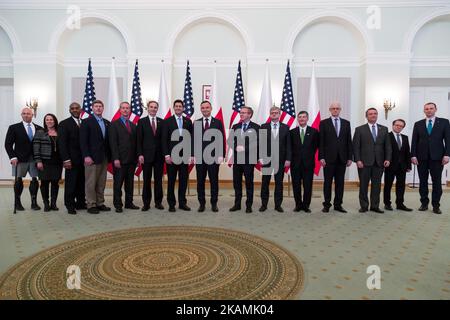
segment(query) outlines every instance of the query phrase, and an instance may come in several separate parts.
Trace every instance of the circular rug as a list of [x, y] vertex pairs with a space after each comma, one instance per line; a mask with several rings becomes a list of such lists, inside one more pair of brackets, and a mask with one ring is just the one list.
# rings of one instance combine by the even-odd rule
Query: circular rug
[[[179, 226], [175, 227], [150, 227], [102, 233], [61, 244], [37, 254], [16, 265], [0, 277], [0, 299], [285, 299], [294, 298], [302, 288], [304, 275], [300, 262], [291, 254], [276, 244], [258, 237], [237, 231], [215, 228]], [[81, 271], [78, 283], [73, 268]]]

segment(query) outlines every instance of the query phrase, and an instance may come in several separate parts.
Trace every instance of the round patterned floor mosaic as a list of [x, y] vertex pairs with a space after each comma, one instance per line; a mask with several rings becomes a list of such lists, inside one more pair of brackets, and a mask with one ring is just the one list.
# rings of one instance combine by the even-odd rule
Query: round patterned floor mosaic
[[[152, 227], [124, 230], [98, 234], [62, 244], [37, 254], [17, 264], [0, 277], [0, 299], [290, 299], [296, 297], [302, 288], [304, 281], [304, 273], [301, 263], [291, 254], [276, 244], [258, 237], [237, 231], [215, 228], [179, 226], [181, 227]], [[69, 266], [79, 267], [80, 275], [79, 289], [68, 289], [77, 285], [75, 273], [66, 273]]]

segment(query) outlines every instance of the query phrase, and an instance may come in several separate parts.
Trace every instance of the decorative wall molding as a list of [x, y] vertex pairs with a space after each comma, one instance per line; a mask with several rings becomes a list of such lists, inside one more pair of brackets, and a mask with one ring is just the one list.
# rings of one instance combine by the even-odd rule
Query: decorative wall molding
[[450, 67], [450, 57], [448, 56], [429, 56], [425, 57], [415, 57], [411, 59], [411, 66], [414, 67]]
[[363, 39], [366, 51], [370, 52], [374, 51], [374, 46], [372, 38], [371, 38], [365, 25], [361, 22], [359, 18], [355, 16], [351, 12], [344, 10], [335, 10], [316, 10], [313, 12], [305, 15], [298, 19], [298, 21], [290, 31], [287, 38], [284, 51], [293, 54], [293, 50], [295, 41], [300, 33], [308, 26], [315, 21], [321, 19], [332, 18], [336, 18], [343, 21], [347, 23], [357, 30]]
[[410, 64], [411, 60], [411, 53], [409, 52], [374, 52], [367, 54], [364, 60], [365, 65], [366, 64]]
[[365, 57], [295, 57], [292, 61], [292, 68], [303, 67], [311, 67], [312, 59], [314, 59], [315, 66], [320, 68], [321, 67], [361, 67], [365, 61]]
[[9, 22], [0, 16], [0, 28], [2, 28], [8, 36], [12, 46], [13, 52], [14, 54], [18, 54], [22, 52], [22, 48], [20, 42], [20, 41], [15, 31], [9, 23]]
[[210, 10], [208, 11], [203, 11], [198, 13], [190, 14], [177, 26], [168, 38], [166, 46], [166, 52], [172, 54], [176, 41], [180, 34], [181, 34], [190, 27], [203, 22], [218, 22], [231, 27], [241, 36], [245, 44], [246, 48], [246, 52], [250, 54], [254, 52], [254, 45], [252, 40], [245, 26], [230, 14], [214, 10]]
[[417, 19], [412, 25], [412, 26], [406, 34], [404, 38], [403, 45], [403, 51], [407, 52], [411, 52], [415, 37], [422, 27], [429, 22], [438, 17], [446, 15], [450, 15], [450, 5], [447, 1], [447, 7], [444, 7], [432, 9]]
[[[97, 11], [85, 11], [81, 10], [80, 18], [81, 24], [85, 20], [99, 20], [107, 23], [117, 29], [122, 36], [126, 44], [128, 54], [132, 53], [136, 51], [135, 42], [131, 32], [128, 29], [125, 24], [118, 18], [112, 15]], [[50, 38], [48, 50], [50, 54], [58, 54], [58, 45], [64, 33], [68, 31], [66, 24], [68, 18], [66, 17], [56, 26], [54, 31]]]
[[3, 0], [0, 4], [0, 9], [66, 9], [68, 5], [78, 5], [83, 8], [121, 9], [150, 9], [154, 10], [163, 9], [181, 9], [186, 10], [210, 8], [227, 9], [236, 9], [259, 8], [263, 9], [282, 8], [328, 8], [332, 7], [345, 8], [364, 8], [375, 4], [381, 7], [393, 7], [397, 8], [408, 7], [424, 7], [443, 6], [448, 5], [448, 1], [444, 0], [431, 0], [427, 1], [409, 0], [397, 0], [399, 1], [380, 0], [375, 2], [372, 0], [349, 0], [336, 2], [331, 0], [269, 0], [265, 1], [257, 0], [247, 0], [243, 1], [235, 0], [217, 0], [213, 3], [209, 0], [192, 0], [188, 1], [176, 0], [130, 0], [126, 1], [120, 0], [96, 0], [92, 1], [86, 0], [67, 0], [63, 1], [59, 0]]
[[57, 64], [57, 63], [61, 64], [61, 59], [58, 55], [54, 54], [45, 53], [39, 52], [26, 52], [28, 53], [13, 54], [12, 58], [13, 62], [14, 65], [27, 64], [43, 65], [48, 64]]

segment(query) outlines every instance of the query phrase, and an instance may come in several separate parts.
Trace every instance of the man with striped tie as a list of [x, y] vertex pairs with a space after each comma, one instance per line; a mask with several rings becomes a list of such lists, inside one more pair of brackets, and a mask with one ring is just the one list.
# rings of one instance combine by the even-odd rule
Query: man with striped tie
[[420, 183], [419, 189], [421, 205], [418, 211], [424, 211], [428, 210], [429, 199], [428, 196], [428, 176], [431, 175], [432, 181], [432, 200], [433, 212], [436, 214], [441, 214], [440, 205], [440, 200], [442, 193], [441, 179], [443, 168], [449, 161], [450, 157], [450, 127], [448, 119], [440, 118], [435, 116], [437, 109], [436, 103], [430, 102], [424, 105], [424, 111], [426, 118], [415, 123], [413, 131], [411, 150], [411, 159], [413, 164], [417, 165]]

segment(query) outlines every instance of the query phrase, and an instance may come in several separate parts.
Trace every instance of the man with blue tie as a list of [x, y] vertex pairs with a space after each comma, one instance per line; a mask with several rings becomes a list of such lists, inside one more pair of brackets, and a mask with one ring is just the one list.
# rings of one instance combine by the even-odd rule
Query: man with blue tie
[[102, 117], [104, 106], [103, 102], [99, 100], [95, 100], [92, 104], [92, 108], [93, 114], [87, 119], [82, 122], [80, 128], [80, 145], [85, 167], [85, 192], [88, 211], [91, 214], [97, 214], [101, 211], [110, 211], [111, 209], [105, 205], [104, 192], [106, 184], [107, 172], [107, 165], [110, 159], [109, 134], [109, 130], [110, 122]]
[[360, 183], [359, 191], [360, 213], [368, 212], [369, 208], [368, 187], [371, 182], [370, 203], [370, 211], [381, 213], [385, 212], [379, 208], [380, 201], [381, 183], [384, 168], [389, 167], [392, 156], [392, 148], [390, 139], [388, 135], [388, 128], [377, 123], [378, 115], [377, 109], [373, 108], [366, 109], [366, 118], [368, 123], [360, 126], [355, 129], [353, 140], [353, 144], [354, 160], [357, 164]]
[[31, 208], [34, 210], [41, 210], [37, 203], [37, 194], [39, 187], [39, 183], [37, 179], [38, 173], [36, 166], [36, 162], [33, 159], [33, 148], [32, 141], [37, 130], [43, 130], [42, 128], [32, 122], [33, 114], [33, 110], [25, 106], [20, 113], [23, 121], [9, 126], [5, 140], [5, 148], [10, 159], [10, 162], [13, 167], [13, 175], [17, 177], [14, 187], [15, 195], [15, 209], [19, 211], [24, 211], [20, 198], [23, 190], [23, 183], [22, 178], [26, 176], [27, 172], [29, 173], [32, 179], [29, 188], [31, 199]]
[[179, 209], [186, 211], [192, 210], [187, 205], [186, 193], [189, 175], [189, 164], [192, 163], [191, 148], [191, 139], [193, 130], [192, 121], [183, 115], [184, 105], [183, 100], [175, 100], [173, 104], [174, 115], [164, 120], [162, 131], [162, 151], [164, 155], [167, 166], [168, 183], [167, 188], [167, 199], [169, 206], [169, 212], [176, 212], [175, 185], [178, 173], [178, 199]]
[[431, 174], [432, 182], [432, 200], [433, 212], [436, 214], [441, 214], [440, 205], [440, 200], [442, 193], [442, 188], [441, 179], [443, 168], [449, 161], [450, 157], [450, 127], [448, 119], [440, 118], [435, 116], [437, 109], [436, 103], [431, 102], [424, 104], [424, 111], [426, 118], [415, 123], [413, 131], [411, 149], [411, 160], [414, 165], [417, 165], [420, 183], [419, 189], [421, 205], [418, 211], [424, 211], [428, 210], [429, 199], [428, 196], [428, 178]]

